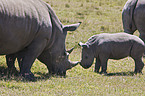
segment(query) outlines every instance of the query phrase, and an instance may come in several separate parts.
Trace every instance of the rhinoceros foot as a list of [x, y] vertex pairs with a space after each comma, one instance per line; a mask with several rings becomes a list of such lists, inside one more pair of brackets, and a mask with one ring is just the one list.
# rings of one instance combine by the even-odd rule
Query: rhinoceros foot
[[31, 81], [36, 81], [35, 77], [34, 77], [33, 73], [29, 72], [31, 73], [20, 73], [20, 75], [22, 78], [22, 80]]
[[143, 75], [142, 71], [136, 70], [135, 69], [134, 73], [136, 76], [138, 72], [140, 74]]
[[95, 73], [100, 73], [99, 70], [94, 70]]
[[66, 75], [66, 71], [58, 71], [57, 74], [59, 76], [65, 77]]
[[8, 70], [9, 74], [15, 74], [19, 73], [15, 67], [9, 68], [8, 66]]

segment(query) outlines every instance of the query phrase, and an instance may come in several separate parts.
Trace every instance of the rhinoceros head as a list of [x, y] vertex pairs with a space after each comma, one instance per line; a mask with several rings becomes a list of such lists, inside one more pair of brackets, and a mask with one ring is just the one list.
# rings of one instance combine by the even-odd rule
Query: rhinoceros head
[[63, 77], [66, 73], [66, 70], [70, 69], [78, 64], [78, 62], [73, 62], [69, 61], [68, 56], [69, 58], [69, 54], [73, 51], [74, 48], [70, 49], [71, 50], [66, 50], [65, 44], [66, 34], [67, 36], [67, 31], [73, 31], [77, 29], [80, 24], [81, 23], [77, 23], [77, 24], [66, 25], [59, 28], [56, 28], [52, 31], [54, 31], [54, 35], [55, 35], [53, 40], [51, 41], [53, 42], [51, 47], [50, 45], [47, 51], [46, 49], [38, 58], [41, 62], [45, 63], [45, 65], [46, 65], [48, 69], [50, 74], [62, 75]]
[[87, 68], [91, 67], [91, 66], [93, 63], [94, 58], [94, 54], [91, 47], [87, 44], [85, 43], [84, 45], [81, 41], [79, 44], [82, 48], [82, 58], [80, 64], [83, 68], [87, 69]]

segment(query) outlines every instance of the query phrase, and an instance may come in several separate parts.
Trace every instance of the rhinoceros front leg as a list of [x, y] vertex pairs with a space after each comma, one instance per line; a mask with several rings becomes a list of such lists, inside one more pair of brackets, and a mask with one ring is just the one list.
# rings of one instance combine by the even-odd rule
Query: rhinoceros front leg
[[93, 71], [99, 73], [100, 67], [101, 67], [101, 63], [99, 58], [96, 58], [95, 69], [95, 71]]
[[34, 76], [32, 72], [30, 70], [32, 65], [37, 57], [41, 54], [44, 49], [46, 45], [47, 40], [38, 40], [34, 41], [26, 48], [25, 49], [18, 53], [18, 58], [21, 59], [19, 62], [21, 66], [20, 73], [21, 76], [28, 80], [34, 80]]
[[14, 64], [15, 64], [15, 62], [16, 58], [17, 58], [20, 69], [21, 69], [21, 63], [20, 65], [21, 58], [16, 54], [9, 54], [11, 55], [6, 55], [6, 61], [8, 68], [8, 69], [12, 70], [16, 70], [16, 68]]

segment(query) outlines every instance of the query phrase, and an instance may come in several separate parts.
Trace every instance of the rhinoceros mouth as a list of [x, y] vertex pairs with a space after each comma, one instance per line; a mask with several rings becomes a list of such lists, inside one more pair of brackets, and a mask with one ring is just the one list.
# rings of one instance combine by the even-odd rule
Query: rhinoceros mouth
[[73, 62], [68, 59], [69, 56], [72, 51], [73, 51], [74, 47], [72, 48], [68, 51], [66, 51], [64, 52], [64, 56], [59, 55], [59, 56], [56, 57], [58, 58], [53, 58], [53, 62], [54, 61], [52, 65], [54, 66], [48, 67], [49, 73], [49, 74], [54, 75], [65, 76], [66, 75], [66, 71], [73, 68], [74, 67], [80, 63], [81, 62], [76, 61], [78, 62]]
[[67, 70], [63, 70], [59, 69], [55, 72], [48, 72], [53, 75], [61, 76], [65, 77], [66, 75], [66, 71], [76, 66], [76, 64], [77, 66], [79, 62], [71, 62], [67, 68], [65, 69]]
[[55, 74], [61, 76], [65, 76], [66, 75], [66, 71], [73, 68], [74, 67], [80, 63], [78, 62], [67, 61], [69, 62], [64, 65], [56, 66], [58, 67], [55, 66], [56, 69], [52, 72], [51, 71], [48, 73], [52, 74]]

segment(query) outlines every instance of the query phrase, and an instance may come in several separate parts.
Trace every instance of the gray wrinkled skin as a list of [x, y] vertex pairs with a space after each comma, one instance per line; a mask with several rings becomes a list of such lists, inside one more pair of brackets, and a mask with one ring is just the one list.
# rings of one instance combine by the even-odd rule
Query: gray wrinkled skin
[[91, 37], [90, 37], [88, 41], [84, 44], [80, 42], [79, 45], [83, 46], [82, 47], [82, 59], [80, 63], [80, 64], [83, 68], [87, 68], [91, 67], [92, 64], [94, 60], [95, 57], [96, 59], [95, 68], [95, 72], [99, 73], [100, 67], [102, 67], [101, 73], [108, 73], [106, 72], [107, 68], [107, 63], [108, 59], [116, 59], [116, 60], [124, 58], [128, 56], [132, 57], [134, 59], [135, 63], [135, 68], [134, 72], [137, 73], [141, 73], [144, 66], [144, 64], [142, 60], [142, 57], [145, 50], [145, 46], [143, 41], [139, 38], [136, 36], [125, 33], [118, 33], [112, 34], [104, 33], [102, 34], [98, 34]]
[[145, 42], [145, 26], [144, 28], [145, 24], [145, 10], [144, 12], [145, 6], [145, 0], [128, 0], [125, 5], [123, 9], [122, 15], [122, 19], [123, 23], [124, 32], [131, 34], [132, 34], [137, 30], [139, 31], [140, 35], [139, 37]]
[[32, 65], [36, 58], [42, 62], [46, 65], [49, 71], [49, 73], [54, 74], [65, 75], [67, 70], [71, 68], [77, 64], [78, 63], [73, 63], [68, 60], [68, 55], [69, 55], [66, 51], [65, 45], [65, 41], [67, 33], [67, 31], [75, 31], [81, 23], [63, 26], [52, 9], [48, 4], [40, 0], [0, 0], [0, 54], [2, 55], [6, 55], [8, 67], [11, 68], [15, 68], [14, 66], [14, 62], [17, 57], [19, 59], [18, 60], [20, 68], [20, 73], [23, 75], [21, 76], [31, 78], [33, 75], [30, 70]]

